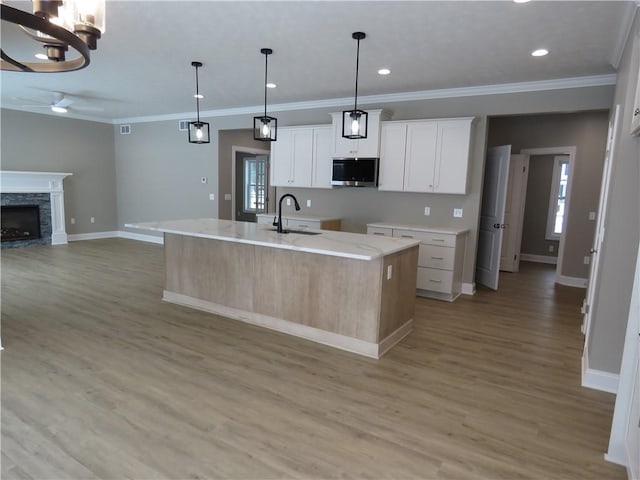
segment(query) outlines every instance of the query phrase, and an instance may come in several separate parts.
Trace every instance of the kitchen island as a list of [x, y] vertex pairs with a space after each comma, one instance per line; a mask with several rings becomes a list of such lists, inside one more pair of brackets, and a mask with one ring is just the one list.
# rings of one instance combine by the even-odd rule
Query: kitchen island
[[164, 300], [276, 330], [370, 357], [379, 358], [411, 331], [415, 304], [416, 270], [419, 240], [378, 237], [360, 234], [332, 231], [309, 230], [299, 233], [278, 234], [270, 225], [205, 218], [184, 220], [130, 224], [126, 227], [164, 232], [165, 276]]

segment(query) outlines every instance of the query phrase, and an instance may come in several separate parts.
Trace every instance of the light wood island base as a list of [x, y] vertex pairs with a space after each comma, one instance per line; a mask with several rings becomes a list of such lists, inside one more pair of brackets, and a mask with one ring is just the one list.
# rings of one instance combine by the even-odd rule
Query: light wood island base
[[415, 246], [394, 253], [369, 260], [364, 260], [281, 249], [243, 243], [165, 233], [165, 281], [164, 300], [272, 329], [377, 359], [411, 332], [415, 302], [416, 267], [419, 247]]

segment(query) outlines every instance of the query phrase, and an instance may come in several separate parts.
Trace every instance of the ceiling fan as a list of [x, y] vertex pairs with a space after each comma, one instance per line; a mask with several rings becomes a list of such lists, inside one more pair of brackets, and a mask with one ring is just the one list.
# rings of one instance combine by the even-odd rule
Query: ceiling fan
[[104, 109], [100, 107], [84, 106], [75, 104], [74, 96], [61, 92], [55, 91], [51, 92], [52, 96], [51, 102], [48, 104], [28, 104], [20, 105], [21, 107], [36, 108], [50, 108], [53, 112], [60, 113], [65, 113], [70, 110], [79, 111], [103, 111]]

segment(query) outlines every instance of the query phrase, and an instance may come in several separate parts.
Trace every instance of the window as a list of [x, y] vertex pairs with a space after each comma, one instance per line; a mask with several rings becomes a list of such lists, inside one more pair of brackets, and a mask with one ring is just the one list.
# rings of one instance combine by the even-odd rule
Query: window
[[551, 189], [547, 222], [546, 237], [547, 240], [559, 240], [563, 231], [567, 190], [569, 174], [569, 157], [565, 155], [554, 157], [554, 166]]
[[253, 157], [248, 157], [244, 159], [244, 194], [243, 209], [244, 213], [261, 213], [265, 211], [266, 164], [266, 156], [257, 156]]

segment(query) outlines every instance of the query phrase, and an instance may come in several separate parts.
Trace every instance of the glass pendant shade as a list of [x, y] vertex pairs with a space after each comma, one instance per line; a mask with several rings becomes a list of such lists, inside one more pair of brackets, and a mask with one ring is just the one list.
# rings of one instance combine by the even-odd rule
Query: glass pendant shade
[[359, 47], [360, 41], [366, 37], [366, 34], [362, 32], [355, 32], [351, 35], [353, 39], [357, 40], [356, 72], [355, 81], [355, 89], [354, 108], [351, 110], [343, 111], [342, 128], [342, 137], [350, 139], [362, 139], [367, 138], [368, 122], [368, 113], [358, 109], [357, 101], [358, 99], [358, 84], [359, 62]]
[[277, 140], [277, 119], [267, 115], [267, 89], [268, 79], [267, 75], [268, 69], [268, 55], [272, 54], [273, 50], [269, 48], [262, 48], [261, 53], [265, 55], [265, 65], [264, 88], [264, 115], [254, 117], [253, 122], [254, 140], [270, 142]]
[[254, 124], [254, 139], [262, 141], [277, 141], [277, 119], [273, 117], [267, 116], [259, 116], [253, 118]]
[[189, 129], [188, 133], [189, 139], [189, 143], [202, 144], [206, 143], [210, 143], [210, 132], [209, 123], [198, 121], [193, 122], [189, 122]]
[[367, 138], [368, 124], [368, 113], [362, 110], [349, 110], [347, 111], [343, 111], [343, 115], [342, 136], [345, 138], [355, 139], [362, 138]]

